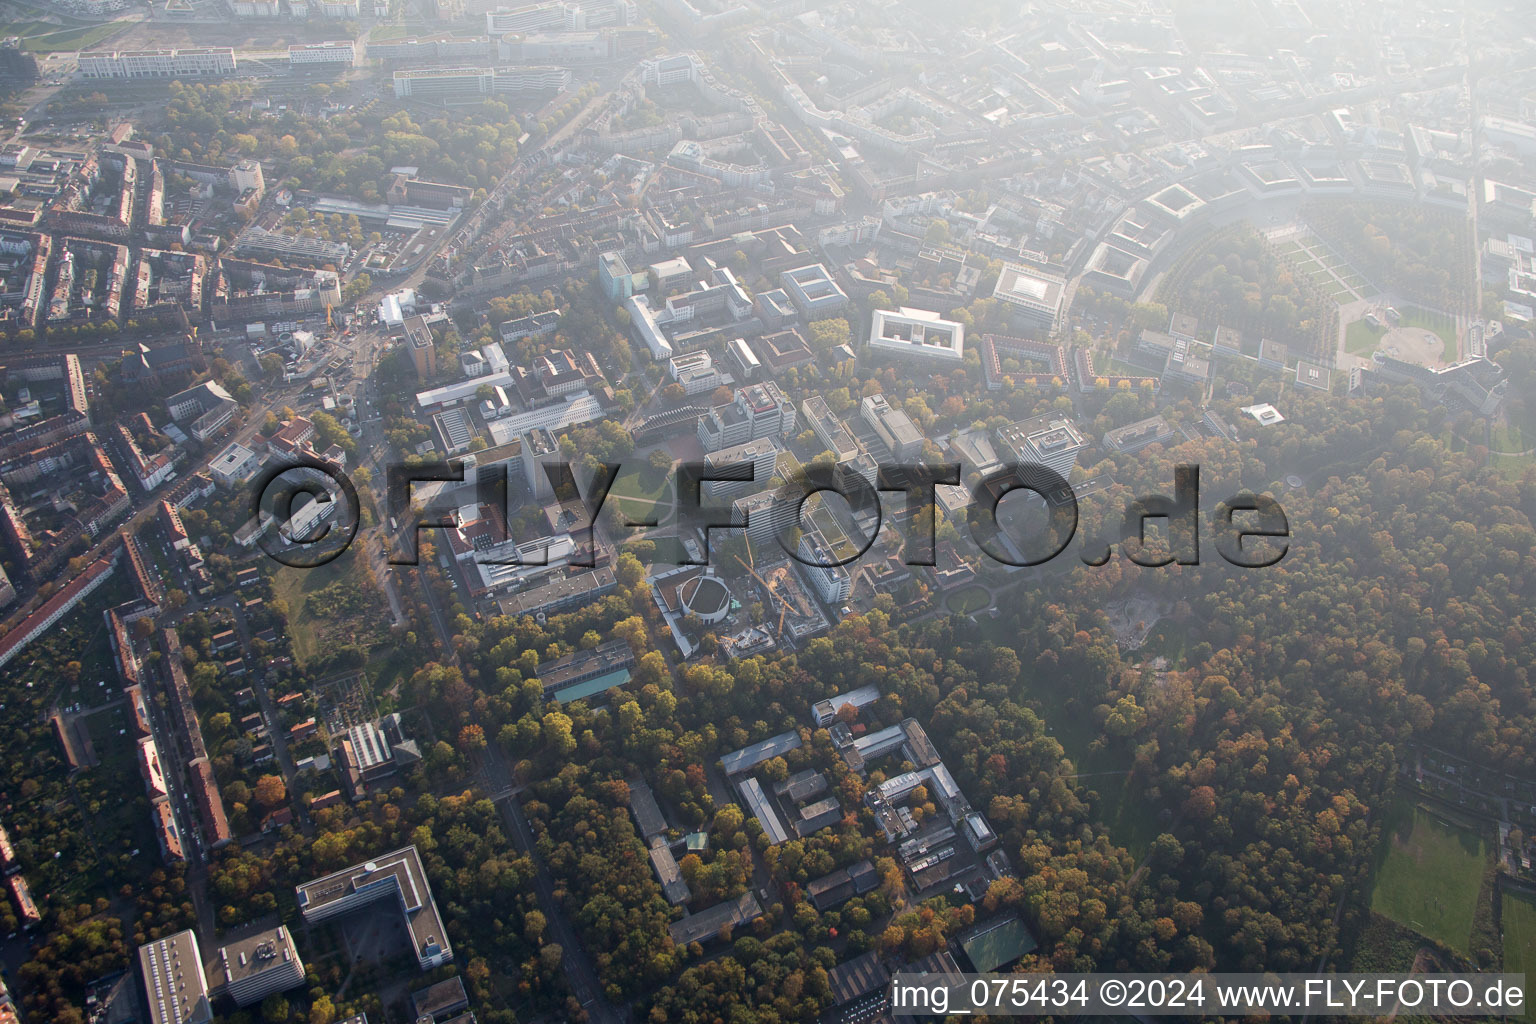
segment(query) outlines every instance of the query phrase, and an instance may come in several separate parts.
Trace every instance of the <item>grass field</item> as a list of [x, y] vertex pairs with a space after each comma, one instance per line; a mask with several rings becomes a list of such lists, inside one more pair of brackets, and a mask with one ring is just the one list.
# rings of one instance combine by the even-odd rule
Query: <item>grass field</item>
[[[655, 512], [662, 523], [669, 521], [671, 512], [670, 472], [658, 472], [643, 463], [627, 463], [619, 472], [610, 491], [610, 500], [614, 502], [621, 513], [634, 521], [645, 521]], [[652, 510], [656, 502], [661, 502], [663, 507]]]
[[21, 37], [23, 48], [35, 52], [49, 52], [72, 51], [90, 48], [122, 31], [127, 26], [111, 22], [97, 24], [66, 21], [61, 25], [38, 21], [6, 22], [0, 29], [0, 35]]
[[1389, 811], [1385, 836], [1378, 858], [1370, 904], [1372, 910], [1464, 954], [1469, 952], [1473, 920], [1489, 849], [1481, 835], [1443, 822], [1410, 800], [1399, 798]]
[[[1505, 892], [1502, 901], [1503, 963], [1505, 972], [1536, 974], [1536, 902], [1528, 896]], [[1536, 1009], [1528, 1005], [1523, 1019], [1531, 1020], [1536, 1019]]]
[[1346, 329], [1345, 342], [1346, 351], [1351, 355], [1366, 356], [1375, 350], [1385, 332], [1373, 328], [1363, 320], [1359, 320], [1348, 325]]
[[991, 602], [990, 597], [985, 588], [972, 585], [946, 597], [946, 605], [951, 613], [963, 615], [970, 614], [987, 608]]

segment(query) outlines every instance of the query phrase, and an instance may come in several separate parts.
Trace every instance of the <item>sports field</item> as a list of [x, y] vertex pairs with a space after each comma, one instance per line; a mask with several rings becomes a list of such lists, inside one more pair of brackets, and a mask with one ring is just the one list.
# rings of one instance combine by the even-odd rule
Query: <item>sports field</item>
[[[1531, 974], [1536, 973], [1536, 898], [1506, 891], [1502, 900], [1503, 966], [1505, 972]], [[1536, 1007], [1527, 1005], [1523, 1018], [1527, 1020], [1536, 1020]]]
[[1472, 831], [1446, 823], [1410, 801], [1399, 798], [1389, 813], [1388, 826], [1375, 876], [1370, 905], [1372, 910], [1464, 954], [1469, 952], [1474, 913], [1489, 852], [1483, 837]]

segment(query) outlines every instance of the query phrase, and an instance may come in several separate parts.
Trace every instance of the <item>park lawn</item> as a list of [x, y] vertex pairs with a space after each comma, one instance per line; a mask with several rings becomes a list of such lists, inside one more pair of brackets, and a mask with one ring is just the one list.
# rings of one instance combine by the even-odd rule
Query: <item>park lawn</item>
[[1375, 350], [1385, 332], [1374, 329], [1363, 319], [1349, 324], [1346, 329], [1345, 342], [1346, 352], [1352, 355], [1366, 356]]
[[1375, 912], [1459, 952], [1468, 955], [1475, 911], [1489, 854], [1484, 838], [1474, 831], [1447, 824], [1410, 799], [1399, 796], [1388, 812], [1386, 834], [1381, 845], [1369, 906]]
[[660, 501], [662, 507], [654, 511], [661, 513], [658, 518], [662, 522], [668, 521], [671, 510], [668, 506], [670, 494], [671, 472], [659, 473], [643, 462], [632, 462], [624, 465], [618, 473], [610, 490], [609, 500], [613, 501], [620, 512], [632, 520], [646, 520], [653, 514], [653, 506]]
[[1532, 456], [1522, 456], [1490, 455], [1490, 465], [1507, 480], [1518, 481], [1523, 477], [1526, 469], [1535, 461]]
[[967, 615], [987, 608], [991, 602], [990, 594], [983, 586], [970, 586], [948, 596], [946, 600], [946, 605], [951, 613], [959, 615]]
[[396, 24], [377, 26], [370, 31], [369, 40], [379, 42], [406, 39], [410, 33], [406, 25]]

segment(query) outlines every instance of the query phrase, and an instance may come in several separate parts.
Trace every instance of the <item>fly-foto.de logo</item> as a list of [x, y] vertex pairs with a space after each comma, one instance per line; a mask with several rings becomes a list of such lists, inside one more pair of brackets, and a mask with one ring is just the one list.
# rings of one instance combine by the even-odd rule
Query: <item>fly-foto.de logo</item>
[[[563, 564], [574, 568], [598, 565], [602, 532], [616, 548], [632, 537], [669, 526], [680, 541], [677, 565], [710, 565], [711, 537], [728, 533], [763, 533], [757, 517], [767, 518], [767, 533], [788, 557], [810, 567], [833, 568], [855, 562], [869, 551], [888, 515], [902, 533], [902, 561], [909, 566], [935, 566], [939, 487], [962, 487], [959, 464], [882, 464], [871, 477], [843, 465], [800, 467], [775, 490], [759, 492], [747, 505], [712, 498], [709, 485], [754, 483], [754, 463], [681, 462], [673, 475], [673, 502], [653, 501], [649, 514], [637, 519], [620, 513], [600, 520], [623, 465], [600, 462], [583, 489], [570, 461], [540, 461], [556, 525], [536, 536], [510, 536], [503, 524], [515, 521], [508, 465], [475, 466], [462, 460], [387, 467], [387, 504], [392, 536], [391, 564], [416, 565], [422, 532], [459, 530], [464, 508], [496, 510], [476, 536], [469, 557], [479, 564], [541, 565], [558, 533]], [[1134, 564], [1150, 567], [1201, 564], [1203, 534], [1227, 563], [1244, 569], [1275, 566], [1289, 552], [1290, 522], [1274, 497], [1245, 490], [1202, 509], [1199, 466], [1176, 465], [1173, 492], [1128, 500], [1117, 532], [1108, 529], [1085, 541], [1077, 557], [1086, 565], [1101, 566], [1113, 558], [1115, 545]], [[1021, 463], [1003, 467], [968, 485], [962, 531], [988, 559], [1012, 567], [1041, 566], [1060, 557], [1080, 531], [1078, 495], [1060, 474], [1041, 464]], [[318, 567], [341, 555], [357, 536], [361, 512], [356, 489], [345, 473], [324, 462], [308, 461], [270, 469], [255, 482], [250, 529], [264, 552], [287, 566]], [[866, 524], [835, 551], [803, 522], [806, 501], [826, 493], [846, 502], [848, 522]], [[1020, 491], [1033, 516], [1004, 514], [1005, 499]]]

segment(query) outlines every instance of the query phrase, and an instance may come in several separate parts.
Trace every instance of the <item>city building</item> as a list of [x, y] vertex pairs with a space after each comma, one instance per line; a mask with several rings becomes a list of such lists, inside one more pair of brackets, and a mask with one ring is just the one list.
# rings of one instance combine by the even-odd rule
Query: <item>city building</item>
[[618, 639], [609, 641], [589, 650], [579, 650], [555, 660], [538, 666], [536, 673], [542, 685], [545, 699], [553, 698], [563, 702], [596, 695], [628, 681], [636, 660], [634, 653], [627, 641]]
[[435, 376], [437, 372], [436, 350], [430, 327], [425, 317], [419, 315], [406, 318], [403, 322], [405, 333], [405, 343], [411, 357], [419, 379], [426, 380]]
[[802, 402], [800, 410], [818, 439], [833, 455], [837, 463], [843, 463], [856, 458], [861, 453], [858, 445], [844, 423], [833, 413], [820, 395], [813, 395]]
[[697, 437], [706, 452], [714, 452], [726, 447], [765, 437], [790, 435], [794, 431], [796, 413], [792, 403], [774, 382], [767, 381], [738, 389], [732, 403], [712, 408], [698, 423]]
[[347, 66], [355, 66], [358, 58], [357, 44], [352, 40], [333, 40], [316, 43], [291, 45], [287, 48], [291, 65], [310, 65], [339, 64]]
[[782, 450], [776, 439], [767, 436], [708, 453], [706, 464], [712, 469], [743, 463], [752, 465], [752, 477], [747, 480], [705, 480], [700, 487], [702, 497], [714, 501], [721, 501], [760, 491], [767, 487], [776, 474], [778, 457]]
[[860, 408], [861, 416], [898, 461], [907, 461], [915, 458], [921, 453], [923, 438], [918, 428], [904, 411], [890, 405], [883, 393], [862, 398]]
[[898, 357], [913, 357], [959, 365], [963, 361], [965, 333], [964, 324], [944, 319], [934, 312], [904, 306], [897, 311], [873, 310], [869, 344], [871, 351]]
[[333, 919], [382, 900], [397, 903], [404, 919], [420, 969], [427, 970], [452, 960], [453, 954], [417, 849], [412, 845], [316, 879], [297, 887], [296, 896], [299, 909], [307, 922], [316, 923]]
[[209, 995], [209, 988], [196, 936], [190, 929], [140, 946], [138, 950], [140, 973], [149, 1006], [150, 1024], [208, 1024], [213, 1018]]
[[668, 371], [674, 381], [683, 386], [686, 394], [693, 395], [712, 391], [718, 387], [730, 385], [733, 381], [731, 377], [721, 371], [707, 351], [697, 350], [672, 357], [668, 363]]
[[819, 319], [836, 314], [848, 305], [848, 296], [833, 279], [825, 265], [819, 263], [783, 272], [780, 276], [780, 285], [807, 321]]
[[280, 924], [274, 929], [261, 931], [220, 947], [217, 954], [208, 964], [206, 974], [212, 983], [213, 995], [228, 994], [241, 1007], [257, 1003], [272, 993], [285, 991], [303, 984], [305, 977], [304, 966], [286, 928]]
[[1066, 281], [1058, 276], [1006, 262], [993, 291], [993, 297], [1007, 304], [1018, 318], [1033, 326], [1053, 332], [1060, 326], [1066, 295]]
[[1111, 430], [1104, 435], [1103, 440], [1104, 447], [1109, 451], [1126, 454], [1133, 453], [1155, 443], [1166, 443], [1178, 435], [1160, 414], [1155, 416]]
[[796, 564], [820, 599], [831, 608], [836, 609], [846, 602], [851, 595], [853, 577], [846, 566], [837, 564], [839, 559], [823, 536], [816, 529], [808, 529], [802, 532], [798, 546], [799, 559]]
[[123, 51], [86, 51], [78, 55], [78, 70], [82, 77], [92, 79], [153, 79], [209, 77], [232, 75], [236, 69], [236, 58], [232, 48], [224, 47]]
[[998, 440], [1013, 456], [1018, 463], [1040, 465], [1054, 471], [1064, 479], [1068, 479], [1080, 453], [1090, 447], [1083, 436], [1069, 419], [1057, 414], [1047, 414], [1012, 423], [998, 430]]

